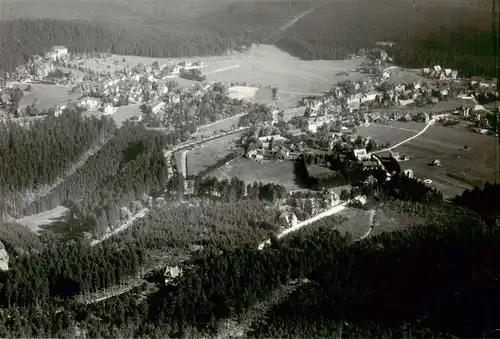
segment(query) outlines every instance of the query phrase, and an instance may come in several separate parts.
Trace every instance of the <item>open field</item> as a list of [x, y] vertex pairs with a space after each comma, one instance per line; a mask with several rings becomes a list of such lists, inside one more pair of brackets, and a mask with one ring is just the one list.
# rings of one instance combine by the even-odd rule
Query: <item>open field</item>
[[47, 226], [55, 222], [59, 221], [65, 217], [69, 211], [66, 207], [59, 206], [55, 208], [41, 213], [23, 217], [23, 218], [15, 220], [15, 222], [25, 226], [34, 232], [42, 231], [42, 226]]
[[249, 100], [254, 98], [256, 93], [259, 89], [259, 88], [247, 86], [234, 86], [230, 88], [229, 89], [229, 96], [236, 99], [241, 100]]
[[426, 125], [422, 123], [413, 123], [391, 124], [389, 125], [383, 125], [373, 124], [369, 126], [360, 126], [356, 127], [356, 134], [365, 137], [370, 137], [375, 140], [383, 142], [387, 142], [391, 145], [394, 145], [414, 135], [420, 131]]
[[119, 127], [128, 119], [135, 116], [139, 116], [141, 115], [141, 111], [139, 107], [142, 104], [131, 104], [133, 105], [121, 106], [123, 107], [118, 107], [115, 113], [113, 113], [112, 117], [115, 121], [117, 126]]
[[[498, 168], [498, 145], [495, 150], [496, 141], [495, 137], [469, 132], [461, 125], [446, 127], [435, 124], [420, 136], [392, 150], [409, 156], [411, 160], [400, 163], [402, 169], [412, 169], [416, 177], [433, 179], [433, 185], [441, 190], [446, 197], [451, 197], [461, 193], [465, 189], [483, 185], [487, 181], [493, 182], [495, 178], [495, 168]], [[371, 136], [375, 139], [395, 144], [414, 135], [423, 128], [426, 124], [413, 122], [409, 123], [396, 122], [389, 125], [374, 125], [358, 128], [358, 134], [365, 136]], [[435, 159], [442, 161], [443, 167], [428, 166]], [[389, 155], [388, 151], [379, 155]], [[496, 181], [500, 179], [497, 172]]]
[[24, 95], [20, 102], [20, 106], [30, 105], [36, 100], [37, 103], [36, 106], [39, 110], [47, 109], [56, 107], [57, 105], [64, 104], [77, 100], [82, 95], [78, 93], [68, 93], [69, 88], [61, 86], [54, 85], [38, 84], [32, 84], [24, 83], [19, 86], [22, 89], [26, 88], [26, 86], [30, 85], [32, 89], [31, 92], [24, 92]]
[[220, 168], [210, 173], [209, 176], [214, 176], [220, 179], [229, 179], [232, 177], [236, 176], [247, 183], [246, 184], [260, 181], [264, 183], [270, 183], [281, 184], [288, 190], [296, 190], [301, 188], [295, 183], [294, 167], [294, 163], [290, 161], [274, 162], [268, 162], [258, 163], [252, 160], [244, 158], [240, 158], [232, 162], [228, 165]]
[[[412, 226], [422, 224], [425, 219], [415, 216], [411, 216], [406, 214], [382, 207], [375, 208], [374, 213], [372, 211], [348, 207], [341, 211], [341, 212], [337, 215], [345, 220], [334, 228], [343, 233], [348, 232], [352, 235], [353, 239], [358, 239], [369, 234], [369, 236], [374, 236], [382, 234], [384, 232], [399, 230], [408, 228]], [[374, 226], [370, 232], [371, 223]], [[373, 213], [373, 219], [371, 220], [371, 214]]]
[[404, 83], [422, 82], [427, 81], [425, 82], [430, 82], [431, 80], [419, 74], [420, 70], [416, 69], [409, 69], [397, 67], [395, 68], [391, 68], [387, 70], [390, 74], [390, 77], [386, 80], [388, 84], [394, 85]]
[[213, 123], [201, 126], [198, 128], [197, 133], [193, 134], [193, 136], [202, 136], [209, 137], [214, 135], [214, 132], [218, 132], [220, 130], [229, 130], [234, 127], [238, 127], [239, 118], [245, 114], [239, 114], [232, 117], [227, 118], [219, 120]]
[[[410, 156], [410, 161], [401, 162], [402, 169], [411, 168], [417, 176], [432, 179], [436, 187], [442, 190], [444, 196], [453, 196], [460, 193], [465, 189], [476, 185], [481, 186], [488, 181], [493, 181], [495, 177], [494, 168], [499, 165], [494, 163], [498, 157], [498, 147], [495, 155], [495, 145], [497, 141], [494, 137], [474, 133], [467, 131], [463, 128], [450, 128], [438, 125], [433, 125], [421, 136], [395, 149], [399, 152]], [[427, 166], [435, 159], [442, 161], [443, 167]], [[500, 179], [497, 173], [496, 180]]]
[[231, 135], [230, 135], [210, 141], [202, 145], [202, 147], [195, 148], [187, 154], [187, 169], [188, 175], [194, 175], [203, 170], [207, 167], [216, 163], [220, 159], [230, 153], [235, 147], [235, 141], [241, 138], [241, 133], [236, 133]]
[[[283, 103], [277, 102], [284, 108], [292, 107], [299, 99], [311, 93], [320, 93], [331, 89], [333, 84], [346, 79], [356, 80], [361, 78], [365, 75], [358, 73], [353, 73], [349, 75], [335, 75], [335, 73], [358, 67], [361, 63], [362, 59], [350, 60], [325, 60], [305, 61], [294, 57], [272, 45], [254, 45], [248, 52], [233, 52], [223, 56], [214, 56], [168, 59], [117, 55], [104, 59], [90, 59], [86, 61], [84, 67], [89, 67], [96, 70], [111, 70], [125, 67], [127, 64], [132, 67], [139, 62], [150, 64], [157, 60], [160, 64], [171, 63], [177, 63], [186, 59], [202, 61], [205, 65], [202, 69], [204, 73], [208, 74], [206, 82], [215, 81], [245, 83], [249, 86], [255, 85], [279, 87], [278, 95]], [[265, 102], [271, 100], [269, 89], [261, 89], [255, 95]], [[196, 82], [172, 77], [172, 80], [178, 81], [187, 86]]]

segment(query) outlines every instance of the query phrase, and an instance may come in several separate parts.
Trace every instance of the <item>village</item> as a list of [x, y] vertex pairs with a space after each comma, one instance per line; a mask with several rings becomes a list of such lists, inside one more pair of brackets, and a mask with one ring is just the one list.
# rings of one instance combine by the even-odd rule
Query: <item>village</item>
[[[43, 56], [34, 56], [30, 62], [21, 66], [3, 82], [0, 91], [0, 119], [22, 122], [60, 114], [67, 108], [73, 107], [87, 115], [116, 117], [120, 107], [134, 107], [134, 113], [125, 120], [144, 125], [148, 128], [177, 133], [174, 148], [164, 150], [169, 164], [169, 174], [180, 173], [185, 179], [185, 193], [192, 193], [193, 179], [202, 174], [215, 175], [238, 162], [251, 161], [265, 174], [270, 163], [304, 163], [303, 181], [306, 187], [289, 189], [290, 198], [284, 200], [279, 221], [291, 227], [302, 219], [296, 216], [305, 213], [310, 217], [339, 204], [359, 192], [358, 186], [369, 186], [381, 170], [388, 181], [395, 172], [414, 177], [414, 170], [398, 164], [410, 163], [411, 156], [392, 150], [394, 144], [373, 135], [363, 135], [360, 131], [371, 126], [384, 126], [402, 130], [401, 123], [418, 123], [422, 131], [435, 123], [451, 127], [462, 122], [468, 124], [470, 130], [483, 134], [494, 134], [498, 132], [497, 118], [500, 111], [498, 107], [487, 109], [482, 103], [498, 97], [496, 79], [474, 77], [470, 79], [458, 78], [459, 71], [437, 66], [420, 70], [404, 70], [394, 66], [385, 67], [389, 58], [383, 50], [364, 51], [365, 63], [356, 71], [368, 74], [359, 81], [346, 80], [333, 85], [330, 91], [321, 96], [311, 96], [301, 99], [294, 108], [285, 109], [278, 107], [280, 89], [273, 90], [272, 99], [276, 104], [264, 105], [252, 98], [243, 99], [230, 96], [235, 83], [201, 82], [204, 64], [200, 61], [182, 61], [177, 63], [161, 64], [156, 61], [150, 64], [121, 65], [98, 72], [83, 68], [82, 61], [92, 56], [74, 55], [61, 45], [54, 48]], [[228, 158], [216, 166], [212, 163], [213, 170], [187, 173], [186, 167], [193, 150], [210, 141], [237, 134], [244, 159]], [[69, 103], [37, 110], [37, 102], [21, 106], [22, 96], [37, 84], [63, 87], [77, 98]], [[208, 134], [199, 131], [204, 127], [226, 119], [232, 119], [225, 127], [210, 129]], [[419, 174], [417, 178], [427, 184], [432, 184], [433, 180]], [[182, 86], [175, 80], [181, 80], [185, 75], [189, 85]], [[441, 159], [431, 159], [433, 165], [442, 166]], [[225, 154], [213, 154], [212, 160], [224, 158]], [[335, 154], [337, 158], [325, 160], [327, 154]], [[241, 178], [247, 183], [256, 179]], [[282, 172], [293, 172], [290, 166]], [[381, 156], [384, 151], [390, 156]]]

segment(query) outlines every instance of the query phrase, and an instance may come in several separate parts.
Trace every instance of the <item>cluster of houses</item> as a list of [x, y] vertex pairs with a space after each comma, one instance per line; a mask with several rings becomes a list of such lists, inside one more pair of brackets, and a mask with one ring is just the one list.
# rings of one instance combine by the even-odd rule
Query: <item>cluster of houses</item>
[[447, 68], [443, 69], [440, 65], [435, 65], [434, 67], [430, 68], [423, 68], [422, 71], [422, 75], [428, 78], [442, 80], [454, 80], [458, 78], [458, 71]]

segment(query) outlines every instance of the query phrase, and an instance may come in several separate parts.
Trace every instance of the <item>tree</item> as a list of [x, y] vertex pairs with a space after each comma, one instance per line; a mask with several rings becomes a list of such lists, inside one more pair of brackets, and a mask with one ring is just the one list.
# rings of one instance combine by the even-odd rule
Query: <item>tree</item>
[[278, 88], [276, 87], [272, 87], [272, 96], [273, 100], [277, 100], [277, 98]]

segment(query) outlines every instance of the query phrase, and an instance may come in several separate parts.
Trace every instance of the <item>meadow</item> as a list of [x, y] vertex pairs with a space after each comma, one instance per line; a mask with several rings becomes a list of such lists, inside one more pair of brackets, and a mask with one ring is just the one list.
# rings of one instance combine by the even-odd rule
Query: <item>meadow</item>
[[[409, 161], [400, 162], [402, 169], [412, 169], [416, 176], [433, 180], [433, 185], [440, 189], [446, 197], [452, 197], [460, 193], [464, 190], [476, 186], [482, 187], [488, 181], [499, 180], [499, 175], [495, 173], [495, 168], [498, 168], [498, 152], [495, 148], [497, 141], [494, 137], [470, 132], [462, 125], [450, 127], [434, 124], [420, 136], [392, 150], [411, 157]], [[413, 122], [407, 123], [395, 122], [388, 125], [373, 125], [366, 127], [358, 127], [357, 133], [363, 136], [371, 136], [377, 140], [388, 142], [393, 145], [414, 135], [423, 128], [426, 124]], [[428, 165], [435, 159], [439, 159], [444, 166], [436, 167]], [[388, 151], [379, 155], [389, 155]]]
[[69, 88], [67, 87], [54, 85], [40, 84], [30, 84], [24, 83], [20, 85], [20, 89], [25, 89], [29, 84], [31, 87], [31, 92], [24, 91], [24, 95], [20, 102], [20, 106], [30, 105], [34, 102], [36, 102], [36, 107], [40, 110], [52, 108], [56, 107], [58, 105], [67, 104], [70, 102], [76, 101], [82, 95], [77, 93], [69, 93]]
[[227, 155], [232, 151], [236, 149], [235, 141], [241, 138], [242, 133], [237, 133], [219, 138], [196, 147], [187, 154], [187, 169], [188, 175], [195, 175], [209, 166], [215, 164], [220, 159]]
[[294, 165], [293, 161], [268, 162], [258, 163], [252, 160], [245, 158], [241, 158], [231, 162], [227, 165], [215, 170], [207, 175], [212, 176], [222, 179], [229, 179], [235, 176], [246, 182], [246, 184], [256, 182], [282, 184], [287, 190], [297, 190], [301, 188], [295, 183]]

